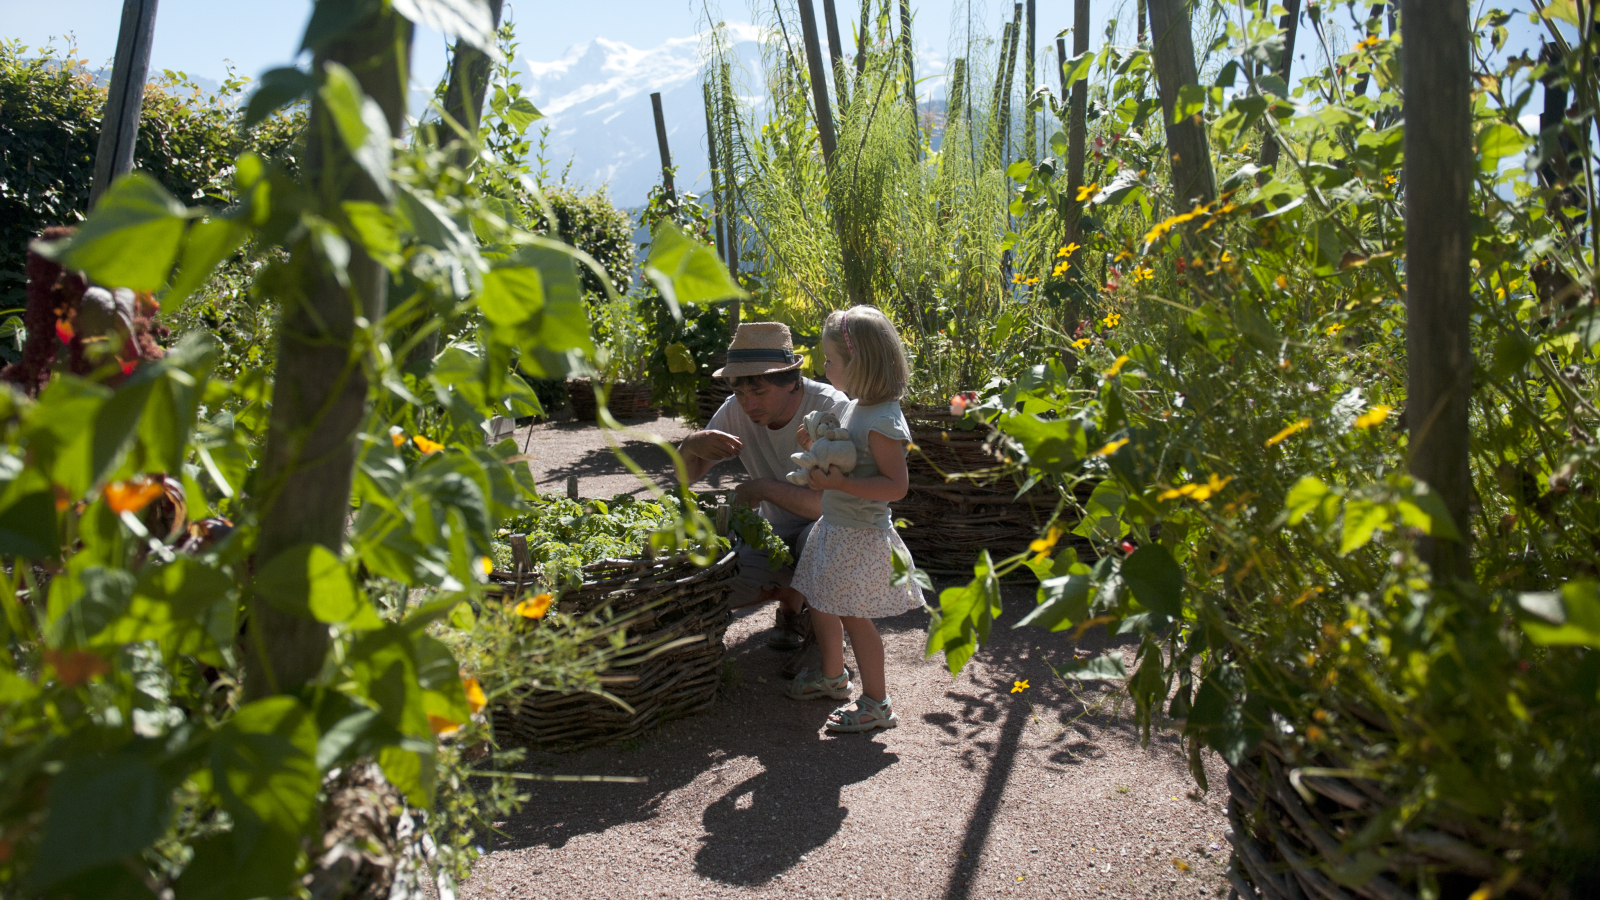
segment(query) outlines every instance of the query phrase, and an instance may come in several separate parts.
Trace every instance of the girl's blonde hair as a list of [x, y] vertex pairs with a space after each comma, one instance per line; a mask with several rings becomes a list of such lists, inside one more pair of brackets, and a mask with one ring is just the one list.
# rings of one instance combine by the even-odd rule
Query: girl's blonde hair
[[829, 314], [823, 328], [823, 339], [835, 350], [842, 352], [841, 362], [844, 366], [844, 390], [865, 405], [901, 400], [906, 392], [909, 380], [909, 366], [901, 339], [895, 326], [882, 312], [873, 306], [859, 305]]

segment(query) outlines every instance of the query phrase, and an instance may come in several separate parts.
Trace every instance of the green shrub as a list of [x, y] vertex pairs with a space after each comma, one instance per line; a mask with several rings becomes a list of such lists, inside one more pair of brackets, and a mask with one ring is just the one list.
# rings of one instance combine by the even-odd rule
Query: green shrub
[[[31, 60], [21, 41], [0, 41], [0, 311], [23, 305], [26, 246], [47, 226], [80, 222], [86, 212], [106, 94], [83, 62], [48, 46]], [[285, 165], [292, 172], [305, 116], [302, 110], [277, 115], [241, 134], [239, 101], [248, 81], [231, 75], [215, 94], [206, 94], [181, 73], [167, 71], [147, 86], [135, 152], [135, 167], [151, 175], [179, 199], [189, 204], [223, 206], [231, 202], [234, 158], [247, 150]]]

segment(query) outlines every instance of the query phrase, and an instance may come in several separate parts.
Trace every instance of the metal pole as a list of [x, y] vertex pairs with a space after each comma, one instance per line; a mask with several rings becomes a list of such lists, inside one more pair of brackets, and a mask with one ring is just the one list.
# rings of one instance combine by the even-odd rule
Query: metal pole
[[662, 169], [664, 191], [672, 198], [676, 198], [670, 153], [660, 93], [655, 92], [650, 95], [652, 105], [659, 152]]
[[132, 170], [138, 129], [153, 37], [158, 0], [124, 0], [123, 11], [113, 69], [95, 161], [89, 204], [92, 208], [114, 179]]

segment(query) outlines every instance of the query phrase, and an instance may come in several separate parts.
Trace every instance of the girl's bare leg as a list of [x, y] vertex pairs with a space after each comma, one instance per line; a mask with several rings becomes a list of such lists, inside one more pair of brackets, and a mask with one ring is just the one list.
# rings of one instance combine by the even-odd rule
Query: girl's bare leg
[[[864, 695], [875, 701], [882, 702], [886, 697], [885, 652], [883, 642], [871, 619], [862, 617], [829, 617], [841, 622], [844, 630], [848, 631], [853, 652], [858, 665]], [[842, 667], [842, 648], [838, 665]], [[825, 656], [824, 675], [828, 671]]]
[[810, 614], [814, 633], [821, 656], [821, 673], [824, 677], [835, 678], [843, 673], [843, 642], [844, 630], [840, 617], [811, 608]]

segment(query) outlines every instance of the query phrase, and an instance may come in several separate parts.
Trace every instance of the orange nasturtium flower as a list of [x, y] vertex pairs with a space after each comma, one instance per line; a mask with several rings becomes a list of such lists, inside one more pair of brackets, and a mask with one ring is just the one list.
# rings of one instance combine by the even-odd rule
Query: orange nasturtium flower
[[145, 477], [121, 482], [115, 482], [107, 485], [104, 492], [108, 505], [117, 514], [128, 512], [136, 513], [163, 494], [165, 489], [159, 480]]
[[553, 596], [549, 593], [542, 593], [519, 602], [515, 608], [515, 612], [524, 617], [532, 619], [538, 619], [544, 616], [553, 601]]
[[464, 723], [458, 723], [444, 717], [429, 713], [427, 717], [430, 729], [437, 737], [445, 738], [453, 736], [462, 729]]
[[1313, 420], [1308, 417], [1302, 418], [1287, 426], [1267, 440], [1264, 446], [1271, 447], [1285, 440], [1310, 426]]
[[478, 680], [474, 677], [465, 677], [462, 682], [470, 711], [475, 714], [483, 709], [487, 703], [486, 697]]
[[391, 440], [394, 447], [398, 449], [404, 445], [407, 440], [406, 436], [402, 430], [395, 428], [390, 434]]
[[431, 440], [421, 435], [415, 435], [412, 440], [416, 447], [425, 455], [431, 454], [444, 449], [442, 444]]
[[55, 671], [57, 678], [62, 685], [69, 687], [75, 687], [85, 683], [95, 676], [110, 673], [110, 665], [105, 659], [94, 653], [81, 650], [59, 650], [46, 648], [43, 652], [44, 659]]
[[1380, 424], [1385, 421], [1392, 410], [1391, 406], [1379, 404], [1374, 406], [1371, 410], [1355, 419], [1354, 424], [1355, 428], [1369, 428]]

